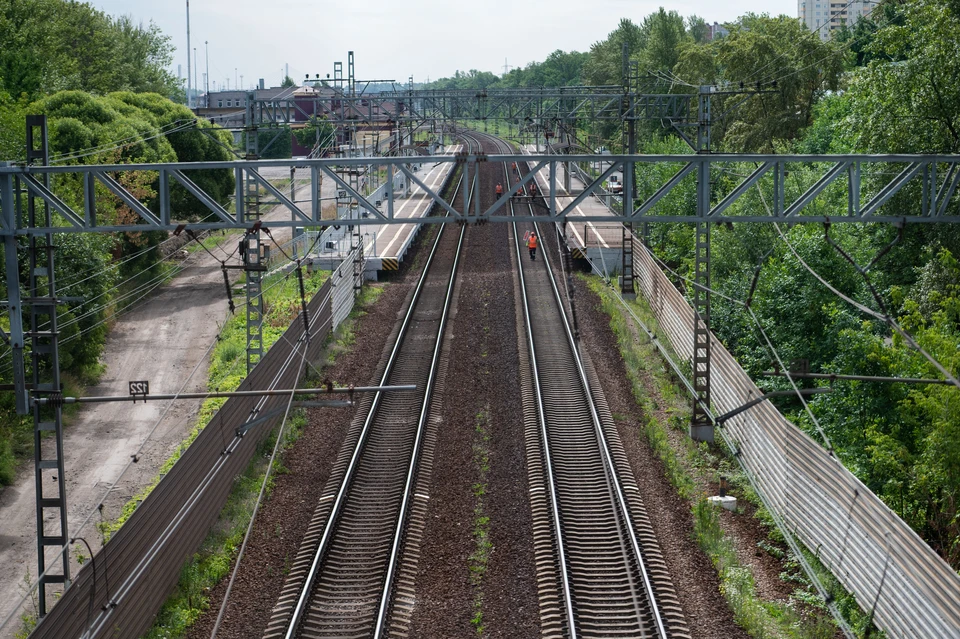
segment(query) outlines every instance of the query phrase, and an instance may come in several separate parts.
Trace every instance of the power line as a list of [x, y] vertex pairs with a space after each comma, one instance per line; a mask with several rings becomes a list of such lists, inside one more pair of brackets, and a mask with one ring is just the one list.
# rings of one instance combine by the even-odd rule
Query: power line
[[[656, 256], [651, 249], [641, 242], [641, 246], [661, 268], [665, 269], [677, 277], [704, 291], [708, 292], [741, 307], [747, 311], [766, 342], [768, 348], [783, 370], [789, 370], [783, 363], [779, 354], [766, 333], [751, 306], [748, 302], [735, 299], [717, 290], [697, 282], [680, 274], [672, 269]], [[792, 377], [788, 374], [787, 378], [806, 412], [821, 436], [828, 451], [833, 455], [833, 446], [828, 436], [806, 401]]]
[[[153, 133], [166, 134], [165, 129], [173, 129], [183, 126], [183, 120], [179, 119], [162, 126], [138, 132], [130, 136], [116, 140], [113, 140], [89, 147], [67, 151], [53, 155], [49, 158], [52, 164], [58, 161], [64, 161], [72, 156], [79, 154], [88, 154], [105, 150], [109, 150], [127, 142], [140, 140], [144, 134], [149, 134]], [[195, 124], [195, 118], [188, 121], [190, 125]]]
[[[853, 38], [841, 45], [840, 49], [835, 54], [827, 55], [812, 63], [804, 67], [782, 75], [773, 80], [778, 81], [800, 73], [820, 64], [833, 55], [839, 55], [845, 53], [845, 51], [861, 40], [874, 35], [881, 29], [889, 25], [894, 18], [899, 16], [890, 17], [884, 24], [874, 23], [878, 26], [872, 31], [864, 34], [857, 38]], [[798, 63], [813, 53], [812, 51], [798, 61]]]
[[[124, 148], [152, 140], [161, 137], [185, 130], [192, 127], [196, 126], [196, 119], [176, 128], [147, 137], [143, 138], [139, 136], [131, 141], [125, 141], [122, 143], [110, 143], [114, 145], [106, 148], [100, 148], [86, 152], [70, 155], [53, 160], [49, 163], [52, 165], [103, 153]], [[125, 140], [130, 140], [133, 136], [130, 137]]]
[[[791, 48], [778, 54], [776, 57], [758, 70], [756, 68], [743, 82], [748, 82], [786, 55], [794, 52], [799, 48], [799, 44], [794, 42]], [[822, 41], [818, 33], [831, 24], [829, 20], [816, 29], [811, 31], [806, 31], [809, 35], [816, 37], [817, 41]], [[840, 11], [845, 11], [850, 7], [854, 0], [849, 0]]]
[[774, 223], [775, 227], [783, 240], [798, 261], [808, 271], [822, 284], [837, 296], [863, 312], [884, 322], [905, 339], [909, 346], [919, 353], [943, 375], [953, 385], [960, 389], [960, 382], [937, 360], [917, 343], [914, 337], [897, 323], [892, 316], [878, 312], [848, 297], [834, 287], [802, 259], [796, 250], [783, 233], [778, 224]]

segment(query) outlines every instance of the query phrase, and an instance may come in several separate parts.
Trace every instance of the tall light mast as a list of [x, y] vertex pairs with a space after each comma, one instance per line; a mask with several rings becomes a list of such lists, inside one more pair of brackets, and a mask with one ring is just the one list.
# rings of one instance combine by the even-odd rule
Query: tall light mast
[[189, 0], [186, 0], [186, 5], [187, 19], [186, 23], [187, 29], [187, 54], [188, 58], [187, 63], [188, 78], [187, 93], [186, 99], [188, 108], [191, 107], [191, 96], [192, 84], [190, 50], [190, 23]]

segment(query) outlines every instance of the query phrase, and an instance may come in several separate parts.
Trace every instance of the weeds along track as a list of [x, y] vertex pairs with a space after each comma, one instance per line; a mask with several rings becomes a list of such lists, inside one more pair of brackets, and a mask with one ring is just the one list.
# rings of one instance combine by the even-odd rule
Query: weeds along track
[[[234, 397], [227, 400], [203, 431], [127, 521], [80, 572], [51, 611], [40, 622], [30, 637], [74, 639], [78, 637], [136, 637], [147, 631], [179, 577], [184, 561], [197, 550], [218, 517], [233, 487], [235, 477], [243, 473], [261, 441], [279, 421], [288, 396]], [[303, 321], [298, 316], [240, 386], [239, 391], [295, 388], [302, 361], [318, 357], [331, 325], [331, 286], [328, 280], [307, 306], [311, 337], [309, 342], [305, 339]], [[244, 424], [251, 425], [244, 435], [237, 432]]]
[[[690, 637], [689, 632], [637, 488], [592, 366], [581, 353], [568, 314], [569, 308], [557, 284], [547, 248], [556, 243], [556, 231], [547, 225], [513, 224], [519, 295], [518, 314], [525, 343], [521, 344], [522, 387], [541, 614], [544, 637]], [[524, 198], [510, 202], [512, 212], [533, 215], [543, 202]], [[521, 162], [519, 169], [504, 167], [504, 188], [512, 194], [526, 167]], [[528, 232], [535, 232], [540, 239], [536, 261], [530, 259], [524, 240]], [[499, 150], [509, 153], [500, 142]]]
[[425, 496], [418, 488], [421, 473], [428, 475], [432, 457], [430, 420], [436, 393], [444, 371], [443, 338], [466, 228], [442, 224], [380, 376], [384, 383], [416, 384], [416, 392], [376, 394], [362, 404], [323, 494], [265, 632], [264, 637], [377, 637], [389, 634], [391, 626], [406, 626], [412, 606], [416, 551], [405, 552], [406, 544], [416, 545], [424, 523]]

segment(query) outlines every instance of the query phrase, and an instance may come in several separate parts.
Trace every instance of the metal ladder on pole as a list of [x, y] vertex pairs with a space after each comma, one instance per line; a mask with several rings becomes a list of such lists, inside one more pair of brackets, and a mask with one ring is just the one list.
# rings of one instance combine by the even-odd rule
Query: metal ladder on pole
[[[62, 405], [55, 401], [45, 406], [33, 405], [35, 475], [39, 589], [38, 593], [39, 617], [47, 614], [47, 586], [53, 584], [68, 585], [70, 580], [67, 509], [64, 471]], [[59, 397], [62, 391], [59, 366], [57, 308], [54, 262], [55, 247], [53, 233], [47, 233], [41, 236], [31, 235], [29, 241], [29, 295], [22, 303], [30, 307], [30, 330], [32, 377], [33, 396]], [[27, 116], [27, 163], [47, 165], [49, 159], [46, 116]], [[33, 195], [27, 197], [29, 226], [36, 226], [41, 214], [43, 226], [52, 227], [50, 209], [47, 203], [39, 211]], [[60, 573], [53, 572], [54, 558], [50, 563], [51, 571], [47, 572], [47, 548], [54, 548], [59, 551], [62, 568]], [[48, 526], [46, 514], [51, 511], [55, 513]], [[49, 495], [45, 489], [52, 484], [56, 487]], [[44, 187], [49, 188], [49, 175], [45, 175]]]
[[[247, 357], [247, 375], [263, 357], [263, 348], [262, 331], [264, 308], [262, 293], [262, 280], [266, 267], [263, 261], [263, 252], [261, 247], [259, 183], [250, 171], [244, 171], [243, 212], [245, 221], [254, 223], [254, 227], [243, 236], [242, 245], [245, 277]], [[246, 154], [245, 159], [249, 161], [259, 159], [259, 131], [254, 119], [254, 93], [248, 93], [247, 98], [245, 136]]]

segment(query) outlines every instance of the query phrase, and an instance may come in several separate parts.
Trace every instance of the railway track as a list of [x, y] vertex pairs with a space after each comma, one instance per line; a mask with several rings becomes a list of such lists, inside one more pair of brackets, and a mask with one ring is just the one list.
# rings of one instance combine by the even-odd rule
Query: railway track
[[352, 431], [354, 445], [343, 452], [333, 475], [342, 479], [325, 490], [264, 637], [380, 637], [389, 634], [391, 622], [402, 626], [410, 620], [414, 569], [401, 563], [407, 539], [417, 540], [424, 523], [425, 493], [418, 489], [418, 473], [425, 468], [428, 474], [433, 450], [428, 432], [434, 397], [443, 372], [443, 339], [466, 228], [442, 225], [401, 324], [392, 350], [381, 374], [383, 380], [403, 380], [418, 387], [416, 393], [378, 393], [364, 405]]
[[[520, 297], [519, 309], [527, 343], [521, 346], [525, 422], [543, 635], [553, 637], [690, 637], [656, 541], [596, 377], [587, 358], [580, 353], [543, 237], [553, 238], [553, 230], [542, 234], [538, 224], [513, 224]], [[541, 239], [538, 260], [531, 260], [520, 243], [531, 230]], [[512, 175], [505, 165], [504, 185], [511, 193], [520, 174]], [[523, 206], [533, 215], [533, 203], [511, 201], [511, 210]], [[512, 153], [497, 139], [498, 152]]]

